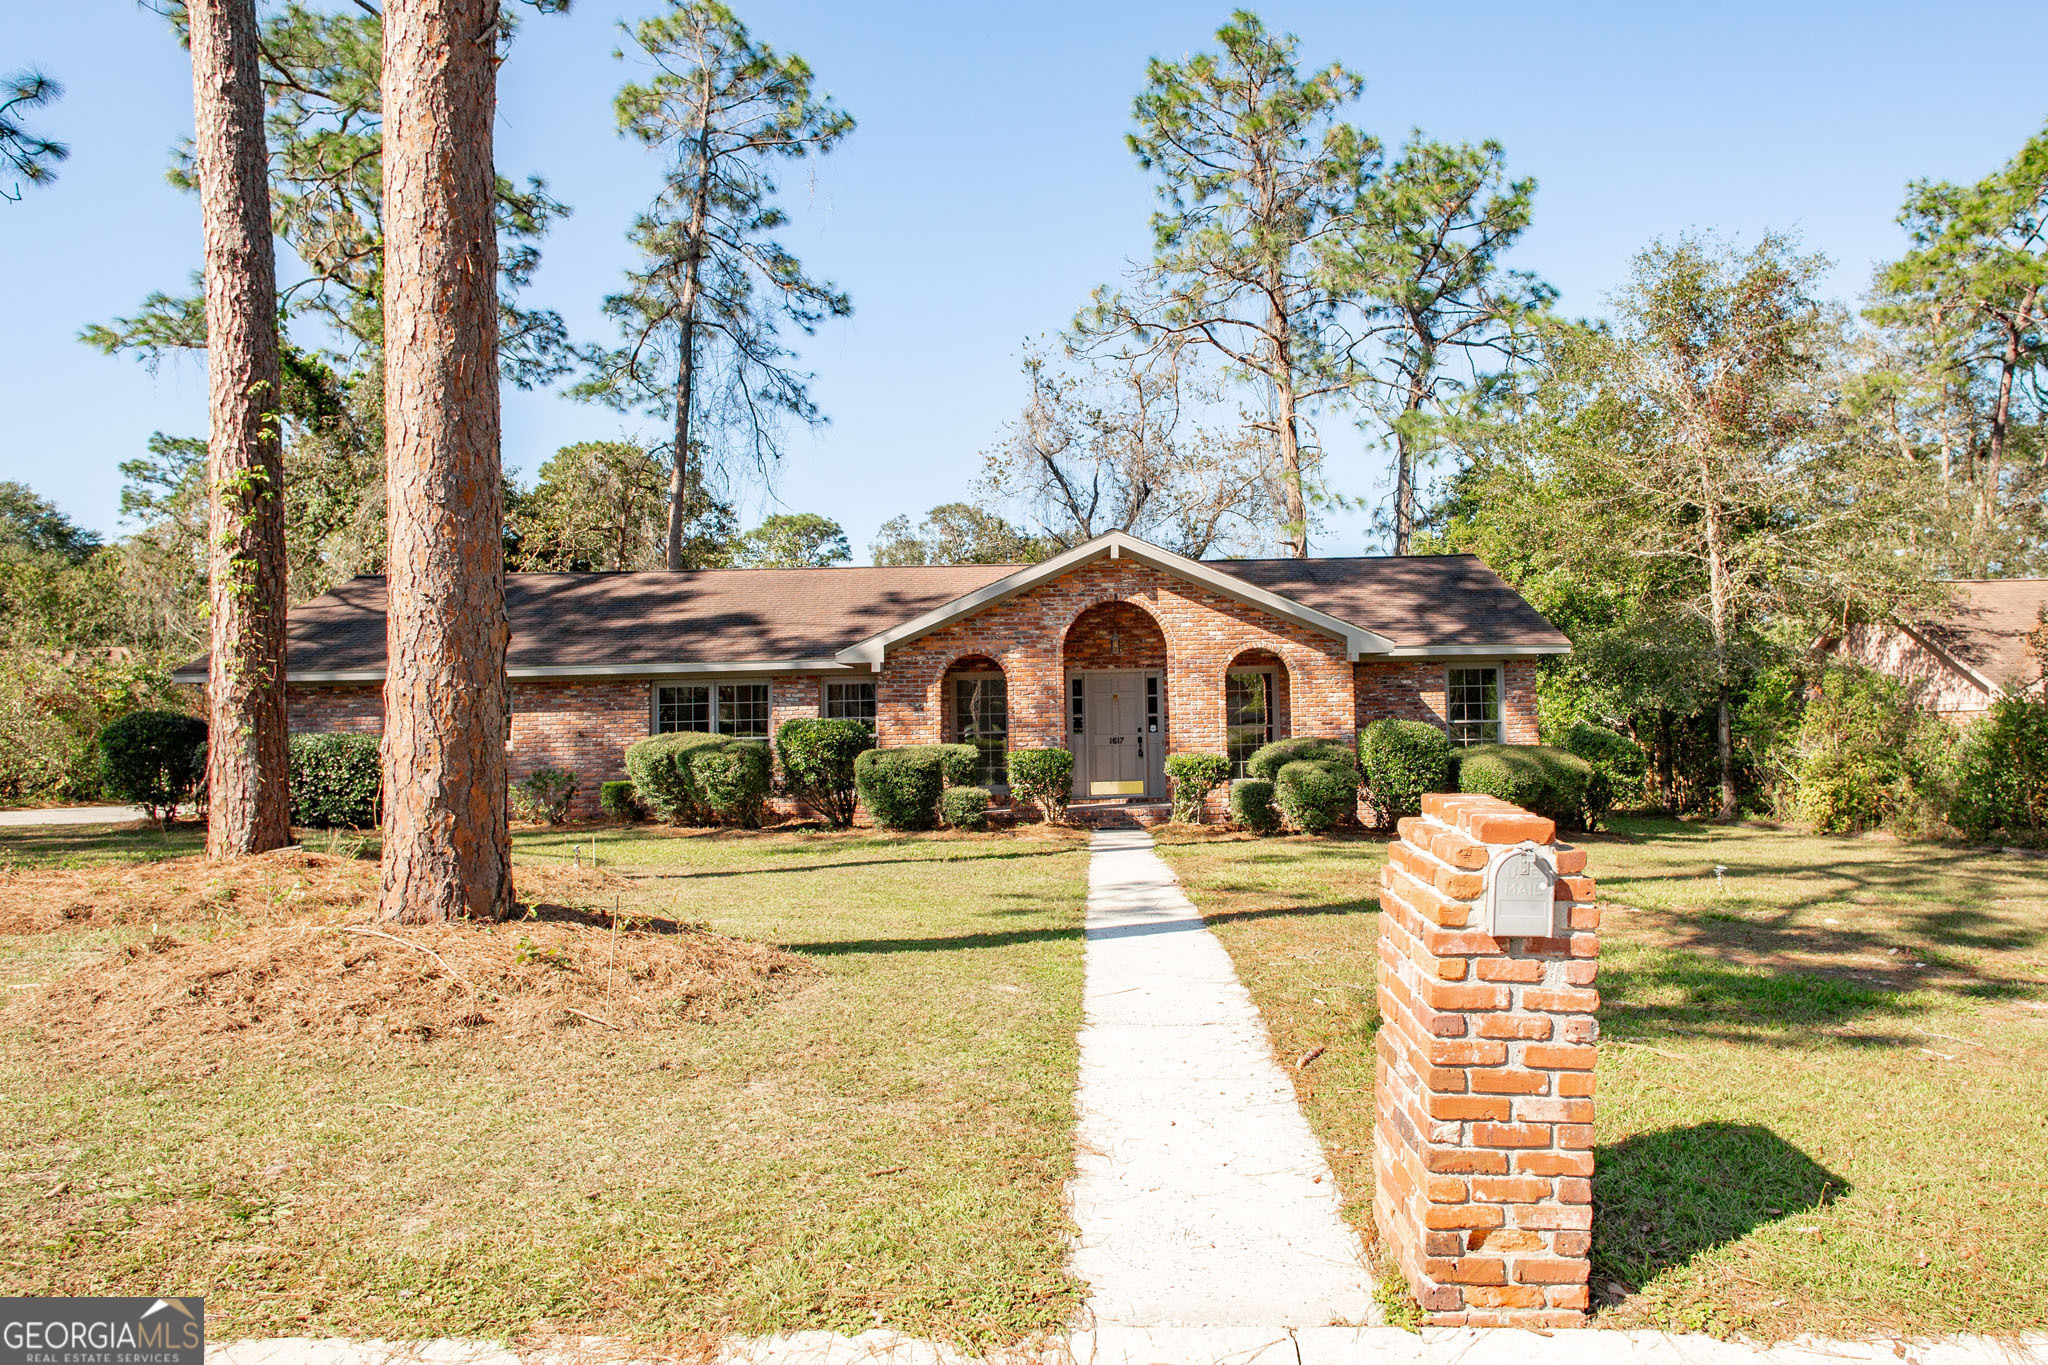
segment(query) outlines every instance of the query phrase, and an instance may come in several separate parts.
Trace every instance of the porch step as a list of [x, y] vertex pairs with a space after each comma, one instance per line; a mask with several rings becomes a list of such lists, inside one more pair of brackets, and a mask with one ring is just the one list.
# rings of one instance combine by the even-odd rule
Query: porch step
[[1069, 820], [1091, 828], [1147, 827], [1168, 822], [1171, 815], [1171, 804], [1167, 801], [1089, 800], [1070, 803], [1068, 809]]

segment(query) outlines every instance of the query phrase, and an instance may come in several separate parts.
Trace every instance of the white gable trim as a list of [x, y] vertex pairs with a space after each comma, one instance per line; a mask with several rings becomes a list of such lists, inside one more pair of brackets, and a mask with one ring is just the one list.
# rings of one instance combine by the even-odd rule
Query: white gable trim
[[836, 656], [843, 663], [868, 663], [878, 668], [890, 646], [936, 631], [1006, 599], [1053, 580], [1096, 558], [1130, 559], [1209, 588], [1229, 598], [1344, 641], [1347, 657], [1386, 654], [1395, 648], [1393, 640], [1308, 607], [1288, 597], [1255, 586], [1215, 568], [1144, 542], [1121, 531], [1111, 531], [1035, 565], [1026, 567], [840, 651]]

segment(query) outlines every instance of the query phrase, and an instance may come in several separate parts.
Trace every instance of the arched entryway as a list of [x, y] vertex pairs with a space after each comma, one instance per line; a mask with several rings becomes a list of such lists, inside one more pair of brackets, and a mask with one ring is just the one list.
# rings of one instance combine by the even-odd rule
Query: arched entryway
[[1167, 795], [1163, 763], [1169, 741], [1167, 643], [1162, 629], [1149, 613], [1130, 602], [1116, 601], [1096, 605], [1079, 614], [1066, 631], [1062, 648], [1067, 744], [1075, 756], [1073, 793], [1076, 799], [1159, 800]]
[[1231, 662], [1224, 676], [1224, 729], [1226, 752], [1234, 777], [1245, 776], [1245, 762], [1261, 746], [1291, 734], [1291, 692], [1287, 664], [1277, 653], [1263, 649], [1241, 651]]
[[942, 730], [946, 742], [971, 744], [980, 754], [973, 783], [995, 790], [1006, 789], [1009, 724], [1007, 677], [999, 663], [986, 655], [972, 655], [953, 660], [942, 679]]

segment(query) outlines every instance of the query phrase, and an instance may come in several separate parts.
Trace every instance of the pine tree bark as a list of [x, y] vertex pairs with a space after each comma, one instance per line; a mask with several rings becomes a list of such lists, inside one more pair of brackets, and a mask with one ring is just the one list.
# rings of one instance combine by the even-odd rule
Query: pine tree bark
[[383, 40], [388, 601], [383, 774], [385, 811], [379, 916], [415, 924], [457, 917], [501, 918], [512, 906], [506, 754], [509, 717], [505, 662], [509, 634], [504, 603], [493, 138], [498, 7], [496, 0], [392, 0], [384, 6]]
[[192, 0], [188, 7], [194, 90], [196, 172], [202, 211], [210, 421], [208, 450], [210, 643], [207, 855], [219, 860], [282, 847], [290, 843], [284, 676], [286, 589], [282, 467], [278, 421], [281, 379], [267, 157], [254, 0]]

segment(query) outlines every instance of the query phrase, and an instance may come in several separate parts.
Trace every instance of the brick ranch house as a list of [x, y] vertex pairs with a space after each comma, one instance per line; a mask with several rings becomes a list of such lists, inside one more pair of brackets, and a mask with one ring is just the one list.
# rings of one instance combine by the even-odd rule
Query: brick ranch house
[[[1568, 640], [1474, 556], [1201, 561], [1185, 558], [1115, 531], [1035, 565], [970, 565], [508, 575], [511, 776], [557, 767], [579, 774], [578, 814], [595, 814], [599, 783], [623, 776], [624, 749], [653, 732], [707, 730], [763, 737], [798, 715], [869, 720], [883, 747], [960, 740], [982, 749], [981, 780], [1002, 793], [1009, 749], [1063, 745], [1075, 752], [1075, 799], [1149, 803], [1167, 797], [1163, 758], [1183, 750], [1227, 754], [1238, 767], [1260, 744], [1291, 735], [1352, 741], [1362, 726], [1385, 715], [1444, 725], [1456, 743], [1536, 743], [1535, 660], [1569, 651]], [[286, 679], [293, 731], [379, 731], [385, 656], [384, 582], [363, 576], [291, 611]], [[203, 684], [203, 660], [175, 676]]]
[[1917, 704], [1960, 724], [1981, 717], [2002, 694], [2041, 696], [2043, 685], [2038, 662], [2028, 657], [2027, 635], [2041, 624], [2043, 610], [2048, 608], [2048, 578], [1958, 581], [1952, 584], [1956, 597], [1954, 607], [1939, 619], [1903, 626], [1859, 625], [1842, 638], [1824, 643], [1840, 655], [1903, 681]]

